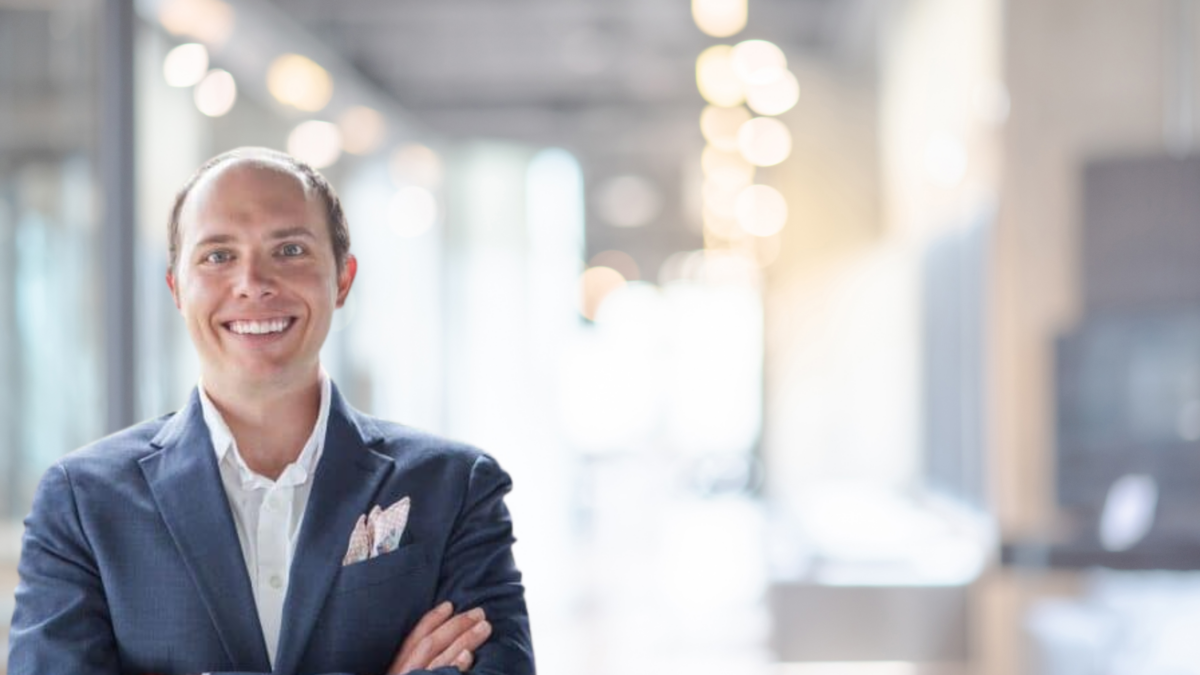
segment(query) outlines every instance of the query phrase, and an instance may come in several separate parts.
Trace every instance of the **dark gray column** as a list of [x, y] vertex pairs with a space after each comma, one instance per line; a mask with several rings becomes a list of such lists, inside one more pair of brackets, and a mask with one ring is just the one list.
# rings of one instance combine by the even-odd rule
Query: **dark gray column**
[[106, 371], [107, 431], [115, 431], [135, 422], [136, 404], [134, 295], [135, 285], [134, 60], [135, 19], [134, 0], [103, 0], [100, 77], [100, 121], [98, 143], [98, 166], [104, 204], [102, 228], [103, 255], [101, 268], [104, 279], [104, 318]]

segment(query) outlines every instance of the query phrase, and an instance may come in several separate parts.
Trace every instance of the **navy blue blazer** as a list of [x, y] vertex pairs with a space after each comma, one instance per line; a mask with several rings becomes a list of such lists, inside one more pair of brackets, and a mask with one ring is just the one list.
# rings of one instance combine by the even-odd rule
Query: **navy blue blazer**
[[[244, 560], [197, 393], [193, 393], [187, 406], [177, 413], [135, 426], [70, 454], [46, 471], [25, 524], [8, 661], [9, 675], [104, 675], [126, 673], [272, 672]], [[533, 675], [534, 662], [521, 577], [512, 557], [513, 531], [503, 499], [512, 482], [492, 458], [476, 449], [364, 415], [350, 407], [333, 386], [326, 441], [298, 536], [284, 609], [274, 673], [289, 674], [347, 673], [369, 675], [385, 673], [402, 641], [423, 614], [446, 599], [459, 611], [481, 605], [494, 628], [488, 642], [477, 651], [471, 672], [489, 675]], [[377, 504], [385, 507], [407, 495], [412, 499], [408, 525], [397, 550], [347, 567], [341, 565], [356, 519]]]

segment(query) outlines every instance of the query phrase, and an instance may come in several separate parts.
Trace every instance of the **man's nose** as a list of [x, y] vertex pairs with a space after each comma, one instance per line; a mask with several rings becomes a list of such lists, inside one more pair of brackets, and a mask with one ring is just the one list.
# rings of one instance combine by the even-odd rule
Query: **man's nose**
[[236, 290], [239, 297], [250, 298], [250, 299], [273, 296], [277, 291], [275, 279], [269, 261], [265, 261], [256, 256], [250, 256], [243, 259]]

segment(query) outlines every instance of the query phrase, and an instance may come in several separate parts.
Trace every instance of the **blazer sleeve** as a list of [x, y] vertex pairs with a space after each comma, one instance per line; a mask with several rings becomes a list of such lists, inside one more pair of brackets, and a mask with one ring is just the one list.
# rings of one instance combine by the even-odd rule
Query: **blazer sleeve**
[[486, 643], [477, 650], [471, 673], [481, 675], [533, 675], [535, 671], [528, 616], [521, 579], [512, 554], [514, 540], [511, 518], [502, 498], [512, 487], [510, 478], [491, 457], [481, 453], [475, 460], [471, 470], [464, 504], [449, 539], [440, 575], [437, 603], [447, 599], [457, 608], [482, 607], [493, 630]]
[[69, 475], [60, 463], [46, 471], [36, 491], [31, 512], [26, 520], [18, 571], [19, 581], [15, 596], [15, 607], [10, 629], [8, 671], [12, 675], [38, 675], [46, 673], [77, 673], [83, 675], [119, 674], [119, 661], [110, 617], [99, 570], [85, 533], [82, 528]]

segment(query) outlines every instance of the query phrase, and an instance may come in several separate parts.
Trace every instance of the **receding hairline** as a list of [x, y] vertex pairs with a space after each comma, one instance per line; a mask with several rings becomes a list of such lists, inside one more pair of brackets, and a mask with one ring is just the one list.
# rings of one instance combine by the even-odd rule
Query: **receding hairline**
[[177, 194], [169, 222], [169, 269], [173, 270], [177, 261], [180, 231], [185, 212], [193, 208], [193, 193], [199, 190], [203, 191], [228, 171], [246, 168], [263, 170], [293, 177], [300, 181], [306, 202], [315, 195], [324, 208], [337, 264], [340, 272], [349, 254], [350, 238], [339, 198], [327, 179], [310, 166], [286, 153], [266, 147], [243, 146], [212, 157], [197, 169]]
[[182, 205], [181, 213], [187, 210], [194, 194], [209, 189], [222, 177], [230, 172], [246, 170], [264, 171], [293, 178], [301, 185], [306, 198], [320, 197], [312, 180], [300, 168], [286, 160], [271, 156], [232, 156], [206, 167], [189, 188]]

